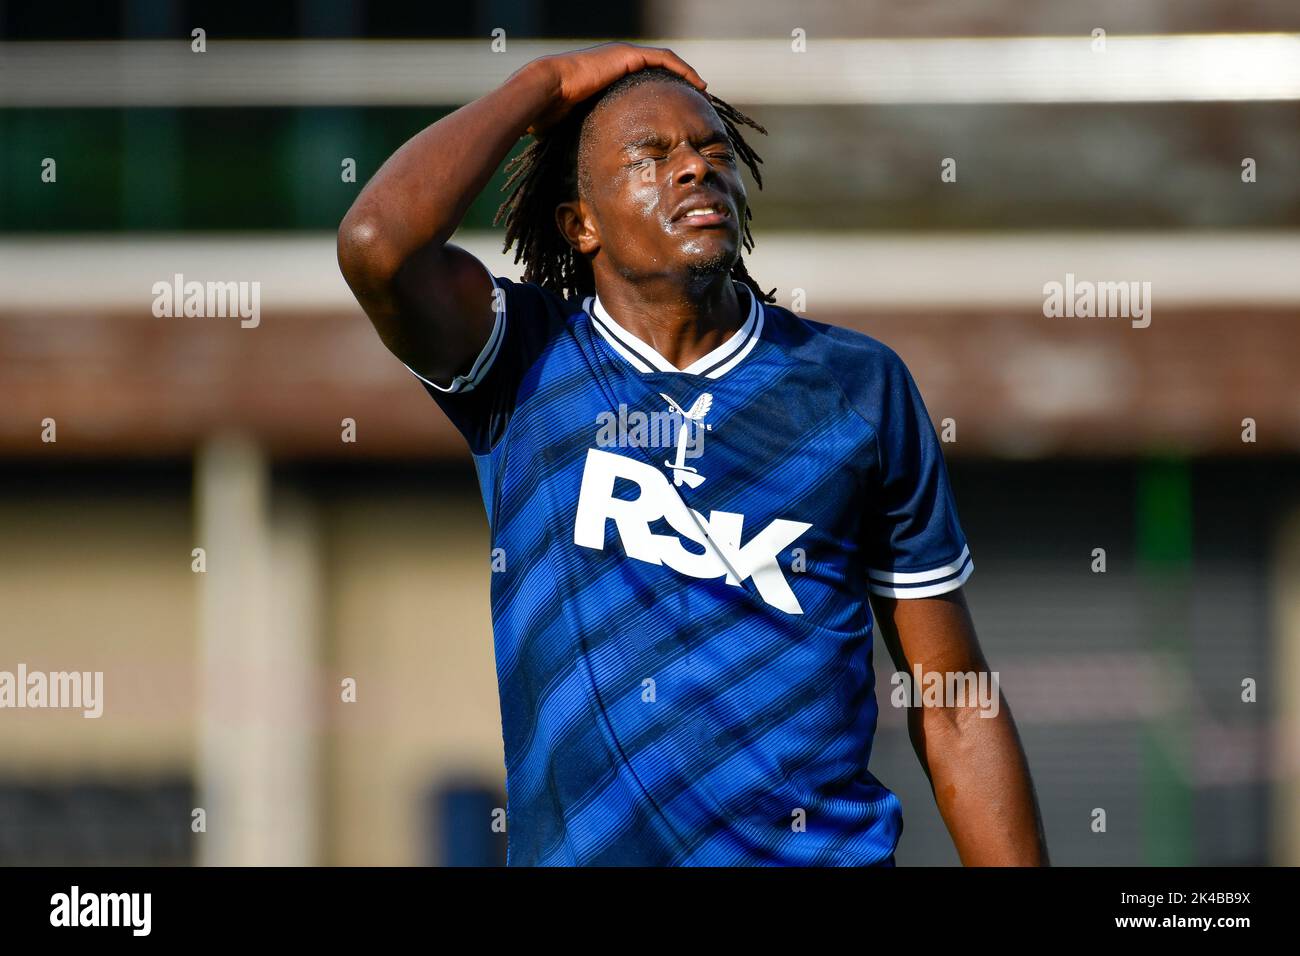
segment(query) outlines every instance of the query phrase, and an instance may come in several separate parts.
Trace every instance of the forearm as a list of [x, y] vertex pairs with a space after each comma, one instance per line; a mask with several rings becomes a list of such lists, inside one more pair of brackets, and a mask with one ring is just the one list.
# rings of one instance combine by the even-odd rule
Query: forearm
[[936, 802], [964, 865], [972, 866], [1012, 865], [1021, 866], [1047, 865], [1048, 858], [1041, 820], [1026, 760], [1010, 710], [1000, 694], [997, 714], [983, 717], [978, 707], [929, 707], [917, 712], [913, 737], [917, 753], [930, 778]]
[[448, 242], [470, 207], [524, 132], [539, 134], [539, 142], [577, 106], [627, 73], [650, 67], [669, 69], [703, 90], [703, 79], [670, 51], [611, 42], [575, 52], [538, 57], [515, 72], [498, 88], [427, 127], [389, 157], [358, 196], [339, 227], [337, 253], [341, 273], [389, 350], [426, 381], [443, 382], [469, 371], [487, 343], [501, 313], [491, 272], [472, 254]]
[[433, 243], [446, 243], [513, 146], [539, 115], [552, 103], [555, 93], [553, 77], [539, 61], [533, 61], [515, 73], [495, 90], [449, 114], [411, 138], [384, 163], [354, 201], [340, 228], [340, 244], [350, 244], [375, 272], [391, 274], [415, 252]]

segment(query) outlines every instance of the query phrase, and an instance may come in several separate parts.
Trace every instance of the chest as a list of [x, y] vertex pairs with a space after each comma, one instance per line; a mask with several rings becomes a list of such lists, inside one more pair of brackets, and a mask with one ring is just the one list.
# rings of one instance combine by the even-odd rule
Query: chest
[[752, 589], [764, 603], [786, 613], [803, 613], [798, 593], [816, 586], [838, 587], [852, 579], [876, 467], [874, 433], [814, 367], [755, 363], [721, 380], [665, 373], [632, 376], [602, 368], [562, 391], [542, 380], [533, 399], [521, 406], [510, 436], [510, 465], [502, 480], [502, 502], [507, 511], [545, 512], [551, 547], [562, 547], [596, 567], [615, 559], [668, 569], [677, 575]]

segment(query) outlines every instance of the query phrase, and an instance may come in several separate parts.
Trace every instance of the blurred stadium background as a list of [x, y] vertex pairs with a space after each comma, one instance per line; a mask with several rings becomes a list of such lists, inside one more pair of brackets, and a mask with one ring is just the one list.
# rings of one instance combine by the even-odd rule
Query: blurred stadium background
[[[541, 54], [614, 37], [672, 44], [724, 96], [767, 125], [750, 271], [785, 303], [803, 288], [810, 316], [864, 330], [894, 346], [913, 368], [934, 419], [957, 425], [946, 455], [978, 570], [966, 588], [984, 645], [1017, 717], [1037, 783], [1055, 863], [1080, 864], [1300, 864], [1300, 7], [1289, 0], [891, 2], [887, 0], [642, 0], [618, 5], [500, 0], [417, 6], [336, 2], [247, 5], [129, 0], [91, 5], [0, 2], [0, 669], [104, 671], [105, 714], [0, 710], [0, 863], [495, 864], [505, 843], [487, 824], [504, 799], [500, 722], [490, 633], [486, 523], [467, 451], [418, 383], [386, 354], [335, 268], [333, 230], [363, 182], [405, 138]], [[876, 643], [882, 719], [871, 769], [904, 800], [903, 865], [957, 862], [888, 692], [888, 657]], [[1153, 323], [1044, 317], [1043, 284], [1065, 278], [1152, 282]], [[260, 281], [262, 321], [153, 317], [151, 286], [179, 272], [189, 281]], [[498, 273], [518, 277], [492, 226], [500, 176], [457, 237]], [[190, 832], [194, 807], [206, 809], [206, 833]], [[943, 159], [957, 160], [957, 182], [940, 181]], [[206, 30], [206, 53], [191, 52], [192, 29]], [[1258, 702], [1242, 703], [1244, 679], [1258, 682]], [[1092, 832], [1093, 809], [1106, 809], [1107, 832]], [[356, 679], [356, 703], [340, 700], [344, 679]], [[806, 30], [807, 53], [791, 52], [794, 30]], [[1094, 548], [1106, 549], [1107, 572], [1093, 573]], [[57, 181], [41, 181], [44, 159], [56, 159]]]

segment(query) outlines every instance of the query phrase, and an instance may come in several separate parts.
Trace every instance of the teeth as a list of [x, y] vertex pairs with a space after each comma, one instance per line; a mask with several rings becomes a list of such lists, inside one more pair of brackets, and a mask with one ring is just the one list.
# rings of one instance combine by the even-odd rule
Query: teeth
[[688, 217], [702, 215], [714, 214], [715, 212], [714, 207], [706, 207], [689, 211], [686, 215]]

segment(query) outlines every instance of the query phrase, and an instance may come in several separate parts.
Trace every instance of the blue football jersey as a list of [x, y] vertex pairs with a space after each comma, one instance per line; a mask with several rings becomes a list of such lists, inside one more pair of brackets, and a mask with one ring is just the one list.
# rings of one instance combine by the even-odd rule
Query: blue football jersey
[[491, 601], [506, 764], [508, 865], [889, 865], [903, 826], [899, 801], [868, 769], [876, 720], [869, 593], [904, 598], [938, 595], [961, 586], [974, 567], [955, 509], [938, 440], [913, 379], [897, 354], [866, 335], [801, 318], [736, 286], [747, 320], [725, 343], [681, 371], [620, 325], [595, 296], [567, 301], [537, 285], [494, 276], [498, 309], [490, 338], [470, 371], [444, 386], [420, 379], [471, 446], [491, 529]]

